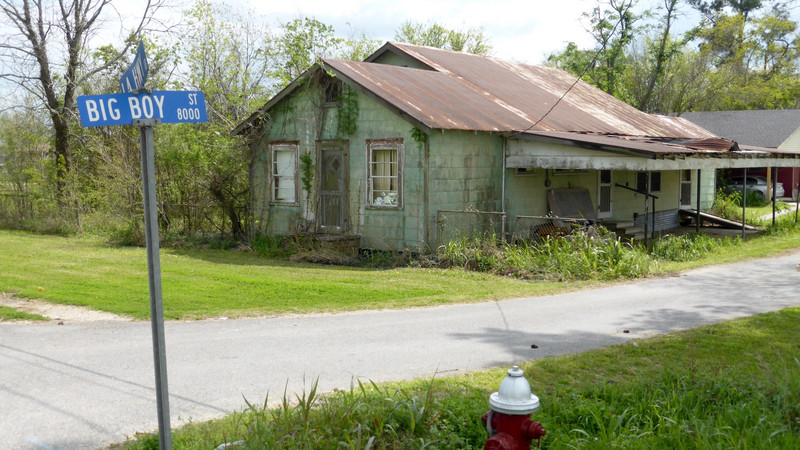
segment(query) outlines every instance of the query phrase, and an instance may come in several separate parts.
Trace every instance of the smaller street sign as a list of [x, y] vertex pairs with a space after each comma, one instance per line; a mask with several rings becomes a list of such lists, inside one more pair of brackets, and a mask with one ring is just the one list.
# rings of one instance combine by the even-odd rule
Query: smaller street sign
[[144, 46], [142, 41], [140, 41], [132, 64], [123, 75], [120, 80], [120, 84], [121, 92], [126, 93], [131, 93], [136, 92], [143, 88], [147, 78], [149, 67]]
[[207, 115], [204, 94], [200, 91], [154, 91], [150, 93], [142, 93], [138, 94], [124, 93], [83, 96], [78, 97], [77, 102], [82, 125], [86, 127], [123, 125], [131, 125], [136, 119], [160, 119], [162, 123], [201, 123], [207, 121]]

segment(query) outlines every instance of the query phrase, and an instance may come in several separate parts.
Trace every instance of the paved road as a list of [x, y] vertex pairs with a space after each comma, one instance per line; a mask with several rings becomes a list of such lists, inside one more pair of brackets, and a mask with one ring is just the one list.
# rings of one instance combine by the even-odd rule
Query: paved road
[[[553, 355], [571, 353], [666, 332], [800, 304], [800, 252], [786, 256], [704, 268], [669, 277], [568, 294], [485, 303], [399, 311], [385, 311], [238, 320], [166, 323], [166, 340], [172, 424], [209, 419], [243, 407], [243, 396], [252, 401], [262, 401], [268, 392], [274, 400], [286, 390], [297, 393], [318, 376], [321, 389], [347, 388], [355, 377], [380, 381], [428, 377], [436, 372], [459, 373]], [[0, 448], [91, 448], [123, 440], [137, 432], [157, 429], [150, 323], [146, 322], [97, 322], [59, 325], [0, 324]]]

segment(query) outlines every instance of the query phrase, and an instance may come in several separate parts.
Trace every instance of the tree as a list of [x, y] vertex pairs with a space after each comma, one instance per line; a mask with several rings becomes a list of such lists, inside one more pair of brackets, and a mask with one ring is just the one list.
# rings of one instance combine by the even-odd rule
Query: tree
[[589, 19], [591, 26], [589, 31], [596, 43], [594, 50], [581, 50], [571, 42], [563, 52], [551, 55], [548, 59], [549, 64], [584, 78], [585, 80], [608, 93], [624, 100], [629, 101], [622, 84], [622, 75], [627, 69], [627, 62], [625, 52], [633, 41], [634, 37], [639, 30], [637, 23], [642, 17], [634, 12], [635, 0], [607, 0], [606, 10], [596, 6], [591, 13], [584, 13], [584, 17]]
[[449, 29], [437, 23], [430, 23], [426, 25], [418, 22], [406, 21], [395, 31], [395, 40], [415, 45], [426, 46], [482, 55], [487, 55], [491, 50], [491, 45], [489, 39], [481, 28], [459, 29]]
[[[13, 84], [37, 98], [47, 113], [53, 128], [53, 140], [50, 156], [56, 165], [58, 191], [61, 195], [70, 169], [72, 138], [70, 130], [76, 118], [75, 111], [79, 86], [89, 77], [114, 63], [116, 59], [106, 62], [100, 66], [89, 66], [87, 59], [91, 39], [98, 34], [113, 0], [0, 0], [2, 26], [13, 31], [0, 40], [0, 79]], [[151, 21], [154, 13], [162, 7], [164, 0], [147, 0], [140, 20], [131, 33], [137, 37]], [[117, 58], [128, 49], [129, 42]]]
[[315, 19], [306, 17], [301, 19], [297, 19], [281, 24], [281, 32], [276, 39], [274, 52], [279, 62], [273, 74], [281, 88], [287, 85], [315, 63], [319, 58], [336, 55], [346, 40], [336, 37], [334, 28]]

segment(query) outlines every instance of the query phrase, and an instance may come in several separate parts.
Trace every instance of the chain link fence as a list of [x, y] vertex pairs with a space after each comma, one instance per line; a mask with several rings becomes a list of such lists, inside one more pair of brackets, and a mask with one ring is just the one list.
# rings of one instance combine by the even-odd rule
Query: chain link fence
[[481, 239], [494, 238], [498, 240], [503, 240], [506, 227], [506, 217], [504, 213], [495, 212], [440, 210], [437, 213], [437, 246], [450, 242], [465, 239]]
[[585, 229], [591, 224], [590, 220], [577, 218], [564, 218], [549, 216], [517, 216], [514, 232], [512, 236], [512, 243], [519, 243], [523, 242], [538, 243], [545, 241], [549, 237], [560, 237], [567, 236], [580, 229]]

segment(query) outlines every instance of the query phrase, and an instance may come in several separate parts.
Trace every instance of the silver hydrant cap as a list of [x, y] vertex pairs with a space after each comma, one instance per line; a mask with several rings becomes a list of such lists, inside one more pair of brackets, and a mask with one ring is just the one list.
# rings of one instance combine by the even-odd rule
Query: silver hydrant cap
[[489, 401], [490, 407], [494, 411], [511, 415], [528, 415], [538, 410], [540, 405], [538, 397], [532, 394], [530, 385], [523, 375], [523, 371], [516, 365], [511, 369], [507, 371], [508, 375], [501, 383], [498, 392], [491, 394]]

